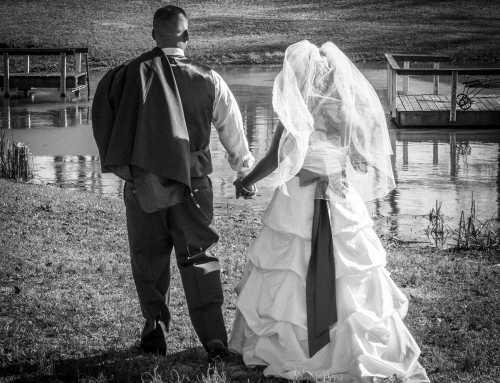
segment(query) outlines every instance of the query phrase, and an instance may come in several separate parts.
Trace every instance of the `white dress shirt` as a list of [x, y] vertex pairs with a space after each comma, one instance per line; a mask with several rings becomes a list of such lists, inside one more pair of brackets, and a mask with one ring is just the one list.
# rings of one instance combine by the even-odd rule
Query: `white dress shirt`
[[[239, 173], [249, 169], [253, 166], [255, 160], [249, 150], [243, 127], [243, 123], [240, 111], [236, 101], [228, 86], [219, 74], [211, 69], [215, 87], [215, 98], [213, 108], [213, 116], [212, 123], [218, 133], [219, 139], [228, 154], [228, 161], [232, 169]], [[162, 48], [163, 52], [168, 56], [184, 56], [184, 51], [179, 48]]]

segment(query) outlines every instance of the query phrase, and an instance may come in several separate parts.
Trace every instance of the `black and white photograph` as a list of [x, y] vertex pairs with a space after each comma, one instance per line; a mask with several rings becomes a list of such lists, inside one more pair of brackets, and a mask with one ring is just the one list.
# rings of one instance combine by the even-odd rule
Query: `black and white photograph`
[[500, 383], [500, 1], [489, 0], [0, 0], [0, 383]]

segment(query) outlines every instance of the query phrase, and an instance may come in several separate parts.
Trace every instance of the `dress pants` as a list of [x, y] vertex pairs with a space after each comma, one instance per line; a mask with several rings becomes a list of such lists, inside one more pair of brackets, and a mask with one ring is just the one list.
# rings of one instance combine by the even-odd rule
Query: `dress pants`
[[192, 195], [184, 202], [154, 213], [146, 213], [141, 209], [132, 181], [125, 184], [124, 197], [133, 276], [137, 291], [142, 313], [146, 321], [141, 337], [141, 348], [166, 349], [166, 337], [169, 330], [171, 315], [169, 310], [170, 292], [170, 257], [173, 248], [174, 250], [186, 298], [189, 314], [194, 328], [202, 344], [208, 352], [207, 343], [212, 340], [219, 340], [227, 345], [227, 336], [222, 313], [223, 294], [221, 285], [219, 260], [210, 253], [210, 249], [219, 239], [217, 232], [212, 225], [213, 213], [213, 193], [210, 179], [207, 177], [191, 178]]

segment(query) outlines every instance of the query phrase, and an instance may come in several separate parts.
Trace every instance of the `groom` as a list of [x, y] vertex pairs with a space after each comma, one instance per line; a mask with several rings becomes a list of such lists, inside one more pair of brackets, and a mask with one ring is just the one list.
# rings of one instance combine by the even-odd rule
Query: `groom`
[[169, 308], [170, 292], [170, 259], [173, 248], [184, 288], [189, 314], [194, 328], [210, 360], [227, 357], [227, 336], [222, 313], [223, 292], [221, 286], [219, 261], [211, 250], [219, 239], [216, 229], [212, 226], [213, 212], [213, 195], [211, 182], [208, 175], [213, 171], [209, 146], [212, 123], [228, 155], [229, 165], [240, 174], [253, 165], [254, 159], [249, 151], [238, 106], [226, 84], [216, 72], [185, 57], [184, 52], [189, 40], [187, 15], [183, 9], [169, 4], [158, 9], [154, 15], [152, 36], [157, 47], [109, 71], [99, 83], [92, 105], [93, 132], [100, 153], [102, 172], [112, 172], [125, 180], [124, 197], [133, 276], [145, 324], [138, 345], [144, 352], [165, 354], [171, 316]]

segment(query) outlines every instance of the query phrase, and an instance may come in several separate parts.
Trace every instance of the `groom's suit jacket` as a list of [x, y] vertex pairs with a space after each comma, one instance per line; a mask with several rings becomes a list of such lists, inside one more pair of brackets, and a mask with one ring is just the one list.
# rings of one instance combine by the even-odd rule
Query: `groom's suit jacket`
[[[239, 171], [243, 168], [244, 159], [252, 159], [243, 132], [239, 110], [229, 91], [229, 101], [220, 102], [220, 77], [216, 79], [212, 70], [181, 55], [166, 55], [162, 49], [156, 48], [136, 58], [109, 71], [99, 83], [93, 101], [92, 110], [93, 132], [99, 151], [103, 172], [113, 172], [123, 179], [134, 182], [142, 208], [147, 212], [159, 210], [181, 202], [190, 195], [191, 177], [203, 177], [213, 172], [209, 147], [212, 121], [216, 126], [222, 143], [229, 152], [230, 163], [234, 170]], [[224, 109], [224, 102], [230, 104], [230, 110], [214, 113], [219, 103]], [[233, 117], [228, 119], [224, 112]]]

